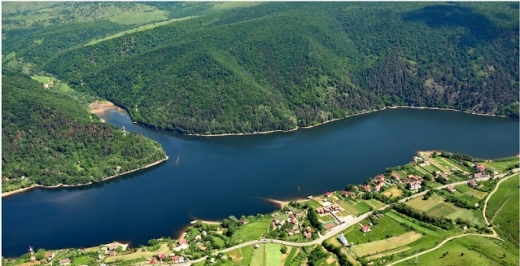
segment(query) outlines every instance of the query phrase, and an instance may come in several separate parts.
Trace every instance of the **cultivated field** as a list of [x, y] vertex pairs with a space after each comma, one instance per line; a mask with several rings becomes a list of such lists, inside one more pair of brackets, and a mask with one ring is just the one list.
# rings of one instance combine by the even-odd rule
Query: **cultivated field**
[[391, 198], [400, 197], [403, 193], [404, 192], [397, 187], [392, 187], [389, 189], [385, 190], [382, 194], [387, 197]]
[[252, 258], [250, 266], [261, 266], [265, 265], [265, 261], [264, 260], [266, 252], [266, 246], [265, 244], [261, 244], [260, 243], [259, 248], [253, 250]]
[[358, 245], [354, 245], [351, 249], [357, 256], [362, 257], [368, 255], [375, 254], [407, 245], [421, 238], [423, 235], [416, 232], [409, 232], [399, 236], [393, 237], [386, 239]]
[[266, 249], [266, 259], [264, 265], [280, 265], [282, 258], [282, 254], [280, 250], [281, 246], [280, 244], [267, 244]]

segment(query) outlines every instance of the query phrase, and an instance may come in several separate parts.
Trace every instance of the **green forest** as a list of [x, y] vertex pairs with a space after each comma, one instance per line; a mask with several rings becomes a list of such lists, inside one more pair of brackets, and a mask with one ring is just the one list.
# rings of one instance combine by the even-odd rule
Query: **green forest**
[[139, 168], [165, 158], [165, 154], [160, 144], [135, 133], [123, 133], [122, 130], [101, 122], [97, 116], [90, 114], [87, 109], [67, 96], [44, 90], [40, 84], [25, 75], [4, 70], [2, 77], [2, 192], [28, 187], [34, 184], [49, 186], [60, 184], [73, 185], [99, 181], [110, 176]]
[[[83, 24], [72, 23], [39, 29], [17, 29], [32, 37], [30, 46], [23, 45], [26, 37], [9, 41], [3, 54], [7, 58], [3, 63], [15, 69], [30, 62], [30, 71], [51, 73], [77, 90], [105, 98], [126, 109], [134, 121], [156, 128], [173, 130], [185, 134], [250, 133], [310, 126], [348, 115], [393, 106], [417, 106], [451, 108], [468, 112], [518, 117], [519, 72], [518, 68], [519, 10], [518, 3], [473, 3], [459, 2], [437, 3], [381, 3], [347, 2], [323, 3], [270, 3], [219, 9], [217, 3], [180, 4], [150, 3], [156, 12], [167, 11], [166, 18], [195, 16], [188, 19], [125, 35], [87, 46], [82, 45], [92, 39], [102, 37], [129, 27], [116, 21], [97, 20]], [[59, 48], [59, 26], [63, 31], [63, 36], [96, 27], [97, 32], [60, 40], [70, 43]]]

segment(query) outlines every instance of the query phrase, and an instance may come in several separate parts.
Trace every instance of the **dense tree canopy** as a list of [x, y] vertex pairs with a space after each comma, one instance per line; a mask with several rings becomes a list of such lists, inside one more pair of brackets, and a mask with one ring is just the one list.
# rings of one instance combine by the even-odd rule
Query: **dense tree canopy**
[[159, 143], [145, 138], [137, 133], [129, 133], [123, 134], [122, 130], [101, 122], [96, 116], [89, 114], [86, 108], [74, 102], [65, 96], [44, 90], [39, 83], [25, 76], [4, 71], [2, 75], [2, 179], [10, 179], [3, 182], [3, 191], [33, 184], [47, 185], [66, 184], [78, 184], [98, 181], [113, 175], [138, 168], [159, 160], [165, 158], [165, 154]]
[[[201, 14], [197, 17], [104, 41], [94, 45], [66, 49], [37, 67], [53, 74], [78, 89], [106, 98], [127, 109], [134, 120], [154, 127], [174, 130], [184, 133], [211, 134], [283, 130], [312, 125], [357, 112], [398, 105], [453, 108], [471, 112], [518, 116], [518, 14], [518, 3], [338, 3], [267, 3], [245, 8]], [[197, 10], [208, 10], [205, 4], [190, 6], [192, 14]], [[176, 5], [156, 4], [162, 8], [174, 8]]]

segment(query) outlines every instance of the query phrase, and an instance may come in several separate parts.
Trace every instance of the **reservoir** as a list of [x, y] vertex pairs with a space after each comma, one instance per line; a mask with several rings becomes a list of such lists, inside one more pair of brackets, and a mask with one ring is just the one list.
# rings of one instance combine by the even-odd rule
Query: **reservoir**
[[310, 129], [302, 129], [292, 132], [245, 136], [211, 137], [186, 136], [133, 124], [126, 114], [115, 111], [106, 112], [103, 117], [107, 122], [129, 131], [138, 132], [161, 143], [170, 159], [155, 167], [97, 184], [77, 188], [35, 189], [2, 199], [2, 253], [5, 258], [27, 253], [28, 247], [51, 249], [88, 247], [118, 241], [137, 246], [144, 244], [151, 238], [168, 237], [176, 238], [193, 219], [218, 220], [230, 216], [253, 215], [270, 212], [278, 208], [265, 198], [285, 200], [321, 194], [327, 191], [343, 189], [347, 184], [361, 184], [368, 178], [384, 172], [386, 168], [409, 163], [418, 150], [444, 150], [489, 159], [519, 154], [519, 124], [516, 119], [480, 116], [450, 111], [406, 109], [391, 109], [345, 119]]

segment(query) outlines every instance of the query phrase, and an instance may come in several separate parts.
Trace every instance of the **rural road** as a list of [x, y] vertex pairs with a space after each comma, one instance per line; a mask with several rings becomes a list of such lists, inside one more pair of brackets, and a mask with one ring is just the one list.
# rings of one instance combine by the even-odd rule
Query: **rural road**
[[[325, 240], [353, 225], [357, 224], [370, 215], [373, 211], [370, 211], [362, 215], [356, 217], [350, 221], [339, 225], [331, 229], [324, 235], [319, 237], [319, 238], [309, 242], [292, 242], [274, 239], [254, 240], [250, 241], [221, 250], [215, 252], [212, 254], [224, 253], [256, 244], [267, 243], [272, 243], [281, 244], [289, 246], [300, 247], [320, 244]], [[453, 239], [465, 236], [473, 235], [497, 238], [500, 239], [494, 231], [494, 235], [469, 234], [459, 235], [448, 238], [435, 247], [412, 256], [397, 261], [388, 265], [392, 265], [410, 259], [416, 256], [424, 254], [437, 249], [447, 242]], [[450, 185], [454, 186], [464, 184], [468, 181], [467, 180], [444, 185], [433, 189], [443, 189]], [[205, 256], [196, 260], [194, 260], [178, 265], [189, 265], [207, 260]], [[428, 190], [400, 200], [399, 202], [404, 202], [410, 199], [426, 194]], [[490, 194], [486, 200], [483, 210], [485, 215], [485, 209], [487, 205], [487, 201], [492, 193], [494, 193], [501, 182], [510, 177], [500, 180], [496, 187]], [[474, 180], [482, 181], [487, 180], [492, 177], [487, 177], [477, 178]], [[508, 175], [505, 172], [504, 174], [496, 175], [495, 178], [500, 178]], [[386, 209], [390, 205], [385, 205], [378, 210]], [[519, 172], [519, 168], [513, 170], [514, 173]], [[147, 265], [147, 263], [142, 265]]]
[[[490, 229], [494, 232], [490, 235], [478, 234], [466, 234], [450, 237], [443, 241], [438, 245], [433, 248], [430, 249], [408, 257], [394, 262], [387, 265], [390, 266], [408, 260], [427, 253], [435, 250], [439, 248], [446, 243], [454, 239], [466, 236], [471, 236], [471, 235], [487, 237], [499, 239], [503, 241], [498, 235], [495, 230], [491, 227]], [[496, 191], [501, 183], [506, 180], [515, 175], [513, 174], [512, 174], [500, 180], [495, 187], [490, 193], [486, 199], [484, 204], [483, 211], [483, 215], [486, 222], [489, 226], [489, 223], [486, 217], [485, 213], [487, 205], [487, 203], [490, 198]], [[502, 177], [506, 175], [507, 173], [499, 175], [496, 177]], [[513, 172], [517, 173], [519, 169], [514, 169]]]

